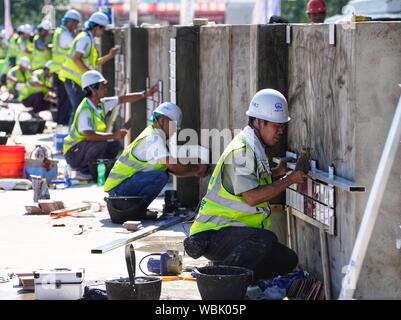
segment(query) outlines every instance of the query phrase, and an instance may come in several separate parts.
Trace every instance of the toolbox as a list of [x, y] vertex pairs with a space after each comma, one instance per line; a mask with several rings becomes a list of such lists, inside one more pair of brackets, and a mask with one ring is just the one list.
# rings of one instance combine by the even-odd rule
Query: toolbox
[[39, 269], [34, 272], [35, 300], [79, 300], [83, 295], [83, 284], [85, 272], [85, 268], [78, 268], [74, 269], [66, 268], [54, 268], [56, 269], [45, 270]]

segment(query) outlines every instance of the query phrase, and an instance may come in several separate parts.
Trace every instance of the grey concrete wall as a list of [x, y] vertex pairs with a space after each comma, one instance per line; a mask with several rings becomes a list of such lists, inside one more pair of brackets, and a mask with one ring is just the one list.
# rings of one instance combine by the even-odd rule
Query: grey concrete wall
[[[400, 95], [401, 89], [397, 86], [401, 81], [401, 23], [373, 23], [357, 25], [355, 32], [356, 41], [355, 46], [355, 56], [357, 60], [355, 71], [356, 94], [355, 105], [356, 118], [355, 129], [355, 155], [355, 176], [357, 180], [368, 186], [368, 192], [358, 198], [356, 209], [356, 227], [360, 224], [371, 187]], [[356, 298], [372, 299], [376, 298], [385, 299], [401, 299], [401, 252], [396, 248], [395, 241], [401, 237], [401, 209], [401, 199], [400, 195], [401, 185], [401, 152], [399, 148], [391, 173], [369, 247], [358, 285], [356, 294]]]
[[169, 89], [170, 91], [169, 70], [169, 63], [170, 59], [169, 55], [170, 43], [170, 38], [176, 37], [175, 36], [173, 27], [151, 27], [147, 28], [148, 34], [148, 41], [149, 49], [148, 47], [149, 65], [149, 73], [150, 85], [155, 84], [159, 80], [163, 80], [163, 101], [170, 101], [170, 96]]
[[[337, 175], [359, 182], [367, 187], [367, 192], [363, 194], [352, 194], [338, 189], [336, 196], [337, 236], [329, 236], [329, 251], [332, 283], [334, 296], [338, 295], [343, 277], [342, 268], [348, 263], [366, 204], [369, 193], [400, 92], [397, 86], [401, 69], [401, 43], [399, 39], [401, 23], [368, 23], [357, 25], [356, 29], [337, 27], [337, 44], [333, 46], [328, 44], [328, 25], [293, 26], [293, 39], [289, 54], [289, 95], [290, 111], [293, 118], [289, 126], [288, 141], [290, 149], [298, 150], [303, 146], [311, 146], [313, 150], [313, 158], [317, 159], [319, 168], [326, 170], [329, 163], [334, 163]], [[356, 297], [365, 299], [374, 298], [400, 298], [401, 279], [400, 274], [401, 256], [395, 245], [396, 238], [400, 238], [400, 209], [400, 153], [398, 153], [396, 163], [393, 170], [357, 288]], [[321, 277], [319, 235], [316, 229], [298, 221], [296, 225], [297, 237], [297, 247], [301, 264], [307, 269]]]

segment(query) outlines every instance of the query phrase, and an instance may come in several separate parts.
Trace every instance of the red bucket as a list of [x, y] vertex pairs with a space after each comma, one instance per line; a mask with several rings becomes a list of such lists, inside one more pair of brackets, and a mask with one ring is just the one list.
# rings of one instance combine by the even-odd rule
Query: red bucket
[[23, 178], [23, 174], [25, 157], [25, 147], [17, 146], [0, 146], [0, 178]]

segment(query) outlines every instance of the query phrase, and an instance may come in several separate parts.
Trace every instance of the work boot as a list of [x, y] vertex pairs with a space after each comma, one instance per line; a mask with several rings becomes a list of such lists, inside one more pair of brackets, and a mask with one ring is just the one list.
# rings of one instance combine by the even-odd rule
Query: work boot
[[91, 174], [87, 174], [80, 171], [77, 171], [75, 176], [74, 179], [80, 181], [90, 181], [92, 180], [92, 176]]

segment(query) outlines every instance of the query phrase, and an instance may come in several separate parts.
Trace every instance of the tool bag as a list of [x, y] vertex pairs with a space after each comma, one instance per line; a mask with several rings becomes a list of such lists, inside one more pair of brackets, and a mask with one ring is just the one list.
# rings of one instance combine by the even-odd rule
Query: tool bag
[[46, 179], [48, 183], [52, 180], [57, 178], [58, 172], [58, 161], [53, 159], [51, 150], [48, 146], [38, 145], [28, 154], [25, 160], [25, 164], [24, 173], [25, 177], [29, 179], [31, 174], [32, 175], [40, 176]]

